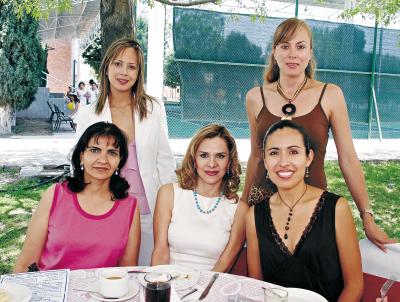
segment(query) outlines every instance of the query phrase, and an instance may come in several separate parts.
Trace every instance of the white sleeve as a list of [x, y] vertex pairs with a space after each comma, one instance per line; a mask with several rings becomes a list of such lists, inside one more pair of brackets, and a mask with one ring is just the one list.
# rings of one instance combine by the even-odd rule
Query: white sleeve
[[159, 101], [152, 106], [160, 106], [159, 110], [159, 138], [157, 156], [157, 167], [159, 180], [161, 185], [168, 183], [176, 183], [176, 176], [175, 171], [176, 165], [171, 148], [169, 143], [167, 122], [165, 109], [163, 101]]

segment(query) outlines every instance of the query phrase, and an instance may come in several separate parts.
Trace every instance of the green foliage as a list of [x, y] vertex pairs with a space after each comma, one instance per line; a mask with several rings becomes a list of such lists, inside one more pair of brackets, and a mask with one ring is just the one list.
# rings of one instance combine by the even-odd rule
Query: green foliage
[[41, 71], [45, 68], [46, 52], [41, 46], [39, 37], [37, 33], [38, 25], [38, 21], [31, 16], [26, 15], [19, 18], [15, 15], [12, 5], [9, 4], [2, 7], [0, 14], [0, 107], [8, 104], [15, 106], [17, 110], [26, 109], [34, 99], [34, 96], [40, 83]]
[[[102, 40], [99, 36], [82, 54], [85, 63], [91, 66], [98, 75], [101, 62]], [[136, 38], [140, 44], [143, 51], [144, 52], [145, 62], [147, 62], [147, 46], [148, 26], [147, 22], [144, 18], [138, 17], [136, 21]]]
[[14, 13], [19, 17], [17, 18], [22, 18], [28, 15], [32, 17], [37, 20], [41, 18], [48, 18], [52, 9], [61, 12], [70, 11], [72, 8], [72, 0], [0, 0], [0, 3], [11, 4], [14, 9]]
[[393, 21], [399, 17], [400, 7], [400, 1], [396, 0], [378, 0], [380, 1], [372, 0], [360, 0], [356, 2], [356, 6], [352, 9], [347, 10], [343, 12], [342, 17], [345, 18], [350, 18], [358, 14], [362, 15], [364, 19], [366, 18], [375, 19], [378, 24], [382, 24], [386, 26]]
[[165, 85], [170, 87], [175, 88], [181, 85], [181, 81], [180, 78], [178, 65], [176, 61], [174, 60], [173, 56], [169, 56], [164, 67], [164, 83]]
[[97, 37], [94, 41], [82, 54], [85, 63], [89, 65], [96, 73], [98, 76], [101, 62], [101, 54], [102, 44], [101, 37]]

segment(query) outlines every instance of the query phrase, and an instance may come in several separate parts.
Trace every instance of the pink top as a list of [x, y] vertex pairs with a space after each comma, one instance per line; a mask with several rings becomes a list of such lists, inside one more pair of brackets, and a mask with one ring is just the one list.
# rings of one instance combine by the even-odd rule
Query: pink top
[[93, 215], [86, 212], [81, 208], [77, 198], [77, 194], [69, 190], [67, 186], [67, 181], [56, 185], [52, 204], [49, 216], [47, 239], [41, 255], [39, 268], [42, 270], [59, 269], [82, 269], [118, 266], [119, 261], [123, 255], [128, 241], [128, 237], [134, 214], [136, 207], [136, 200], [133, 196], [129, 196], [124, 199], [116, 200], [113, 206], [107, 213], [100, 215]]
[[139, 204], [140, 212], [142, 215], [151, 213], [150, 210], [147, 199], [143, 183], [140, 174], [137, 157], [135, 140], [128, 144], [128, 157], [127, 161], [125, 165], [121, 171], [121, 176], [125, 178], [128, 182], [130, 186], [129, 191], [131, 195], [135, 196]]

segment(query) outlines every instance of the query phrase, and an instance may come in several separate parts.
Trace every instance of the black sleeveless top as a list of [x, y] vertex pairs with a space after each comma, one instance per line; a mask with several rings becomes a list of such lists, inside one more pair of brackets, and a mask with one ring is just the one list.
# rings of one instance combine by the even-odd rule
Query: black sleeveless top
[[294, 287], [306, 289], [316, 292], [323, 296], [329, 301], [336, 301], [344, 288], [339, 256], [336, 243], [335, 230], [335, 211], [336, 203], [340, 196], [325, 191], [321, 196], [315, 208], [309, 223], [295, 248], [293, 255], [288, 249], [279, 236], [274, 226], [272, 221], [269, 203], [269, 199], [256, 205], [254, 211], [256, 228], [259, 244], [260, 259], [264, 280], [265, 281], [286, 287]]

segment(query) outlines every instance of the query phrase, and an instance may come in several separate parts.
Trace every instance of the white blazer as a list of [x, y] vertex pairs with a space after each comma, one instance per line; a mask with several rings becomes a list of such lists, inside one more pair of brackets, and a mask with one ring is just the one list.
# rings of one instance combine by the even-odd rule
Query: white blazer
[[[141, 179], [142, 179], [148, 203], [152, 214], [154, 213], [155, 204], [158, 190], [161, 185], [176, 182], [175, 167], [175, 162], [172, 151], [169, 144], [167, 123], [164, 105], [162, 101], [154, 101], [152, 107], [149, 103], [147, 117], [141, 121], [138, 112], [135, 112], [135, 139], [137, 156]], [[86, 106], [80, 106], [75, 121], [77, 125], [76, 134], [76, 141], [83, 133], [87, 127], [97, 122], [103, 121], [112, 122], [110, 107], [107, 99], [103, 110], [98, 116], [95, 112], [96, 102]]]

